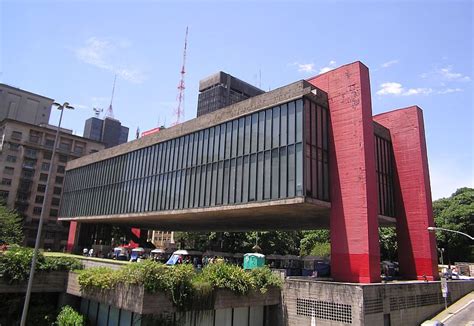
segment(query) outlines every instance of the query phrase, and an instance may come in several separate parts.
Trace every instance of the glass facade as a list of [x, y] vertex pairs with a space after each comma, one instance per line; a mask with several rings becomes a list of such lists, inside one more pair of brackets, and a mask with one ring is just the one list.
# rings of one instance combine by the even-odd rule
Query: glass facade
[[385, 216], [395, 217], [394, 193], [393, 170], [393, 151], [391, 142], [388, 140], [379, 136], [375, 135], [376, 168], [378, 193], [378, 213]]
[[309, 135], [314, 135], [315, 141], [305, 141], [310, 145], [309, 158], [317, 162], [314, 170], [310, 169], [310, 175], [306, 177], [312, 197], [329, 201], [328, 162], [327, 110], [306, 99], [299, 99], [284, 104], [252, 113], [217, 125], [102, 161], [67, 171], [61, 217], [68, 217], [161, 211], [220, 206], [304, 196], [303, 142], [303, 119], [313, 118], [320, 124], [313, 125], [312, 119]]

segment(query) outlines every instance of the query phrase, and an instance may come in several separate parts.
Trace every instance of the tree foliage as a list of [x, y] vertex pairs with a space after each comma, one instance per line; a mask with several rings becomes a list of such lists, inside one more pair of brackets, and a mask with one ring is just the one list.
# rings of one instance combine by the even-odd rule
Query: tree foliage
[[9, 244], [21, 244], [23, 240], [22, 217], [15, 211], [8, 208], [3, 204], [0, 204], [0, 240], [5, 242]]
[[[433, 202], [433, 209], [436, 227], [439, 227], [466, 233], [472, 236], [474, 233], [474, 189], [465, 187], [459, 189], [449, 197], [439, 199]], [[446, 249], [446, 256], [451, 263], [458, 261], [470, 261], [474, 260], [474, 248], [471, 240], [462, 235], [449, 232], [437, 231], [436, 235], [438, 243], [438, 247]]]
[[252, 251], [252, 247], [256, 244], [260, 246], [264, 254], [298, 254], [299, 250], [302, 233], [298, 231], [267, 231], [263, 232], [177, 232], [175, 236], [181, 248], [192, 249], [203, 251], [210, 250], [227, 252], [242, 253]]

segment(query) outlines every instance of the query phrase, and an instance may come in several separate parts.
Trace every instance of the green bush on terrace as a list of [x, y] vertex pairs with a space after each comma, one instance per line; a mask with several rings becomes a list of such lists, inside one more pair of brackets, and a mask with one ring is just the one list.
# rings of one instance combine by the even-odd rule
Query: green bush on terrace
[[95, 289], [106, 290], [111, 289], [119, 284], [142, 285], [147, 293], [162, 292], [169, 296], [173, 303], [178, 309], [182, 309], [210, 298], [214, 289], [226, 289], [243, 296], [252, 290], [257, 290], [264, 294], [270, 286], [281, 287], [282, 283], [278, 276], [274, 275], [268, 267], [258, 268], [248, 272], [237, 266], [223, 263], [218, 263], [207, 265], [200, 274], [195, 271], [192, 265], [184, 264], [171, 267], [150, 260], [128, 265], [118, 270], [101, 267], [87, 269], [80, 271], [78, 279], [82, 291]]
[[[0, 255], [0, 278], [3, 278], [7, 282], [11, 283], [24, 281], [28, 278], [31, 266], [31, 262], [34, 249], [16, 246], [14, 246]], [[78, 259], [70, 257], [45, 257], [42, 253], [38, 253], [36, 267], [36, 271], [43, 271], [47, 272], [54, 271], [66, 271], [80, 269], [82, 268], [82, 263]]]

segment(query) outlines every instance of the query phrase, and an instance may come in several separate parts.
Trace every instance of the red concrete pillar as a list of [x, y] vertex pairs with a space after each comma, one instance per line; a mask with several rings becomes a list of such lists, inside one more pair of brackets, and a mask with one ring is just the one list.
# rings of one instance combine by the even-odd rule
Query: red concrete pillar
[[328, 93], [329, 107], [331, 123], [330, 163], [331, 211], [330, 219], [331, 239], [331, 270], [332, 276], [336, 281], [357, 282], [380, 282], [380, 255], [378, 229], [377, 197], [374, 138], [371, 103], [370, 85], [368, 68], [359, 62], [354, 62], [308, 80], [312, 84]]
[[427, 226], [434, 226], [433, 214], [426, 145], [422, 110], [416, 106], [393, 111], [374, 116], [374, 120], [390, 130], [394, 154], [395, 168], [395, 193], [398, 247], [400, 270], [402, 276], [412, 279], [422, 279], [426, 278], [430, 280], [438, 279], [436, 243], [435, 236], [427, 231]]
[[67, 252], [72, 253], [77, 242], [79, 227], [78, 223], [75, 221], [71, 221], [70, 224], [68, 237], [66, 249]]

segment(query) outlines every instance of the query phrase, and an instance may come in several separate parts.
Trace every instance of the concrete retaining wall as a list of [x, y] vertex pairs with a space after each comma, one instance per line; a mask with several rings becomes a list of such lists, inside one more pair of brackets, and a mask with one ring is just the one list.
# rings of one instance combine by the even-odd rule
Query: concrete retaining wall
[[[440, 282], [422, 282], [418, 281], [369, 284], [341, 283], [325, 282], [297, 279], [287, 279], [282, 292], [282, 325], [288, 325], [309, 326], [314, 324], [321, 325], [383, 325], [390, 321], [390, 325], [418, 325], [444, 308], [444, 300], [442, 296]], [[449, 290], [448, 303], [453, 302], [468, 293], [474, 290], [474, 281], [449, 281], [448, 286]]]

